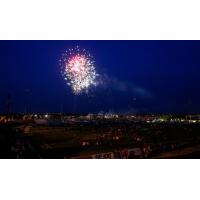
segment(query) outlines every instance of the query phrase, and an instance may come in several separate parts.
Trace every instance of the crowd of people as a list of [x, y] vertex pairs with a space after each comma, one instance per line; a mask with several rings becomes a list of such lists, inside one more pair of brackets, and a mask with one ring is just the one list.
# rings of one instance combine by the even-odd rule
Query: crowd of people
[[11, 158], [9, 159], [20, 158], [37, 158], [37, 156], [35, 152], [33, 150], [28, 140], [20, 129], [17, 129], [11, 125], [3, 124], [1, 124], [0, 127], [0, 158], [4, 158], [6, 159]]
[[[142, 151], [140, 158], [151, 158], [165, 152], [168, 152], [182, 149], [187, 147], [194, 146], [200, 143], [200, 136], [199, 134], [200, 128], [199, 124], [190, 124], [180, 125], [179, 123], [175, 124], [163, 123], [154, 124], [136, 123], [137, 124], [129, 123], [117, 123], [110, 125], [106, 125], [96, 126], [91, 129], [97, 134], [95, 139], [86, 140], [82, 141], [83, 151], [92, 151], [96, 150], [97, 152], [114, 151], [124, 148], [128, 149], [133, 148], [138, 148]], [[134, 158], [137, 156], [133, 155], [130, 157]], [[123, 156], [117, 156], [120, 158]]]
[[[3, 158], [41, 158], [39, 157], [50, 158], [53, 154], [55, 159], [64, 157], [71, 158], [71, 157], [91, 156], [94, 158], [105, 158], [109, 157], [116, 158], [152, 158], [164, 152], [169, 152], [200, 144], [200, 128], [199, 124], [159, 123], [154, 124], [141, 122], [135, 123], [124, 121], [102, 121], [100, 122], [95, 122], [83, 124], [71, 124], [65, 125], [66, 132], [61, 134], [68, 134], [68, 140], [61, 142], [71, 143], [66, 148], [62, 147], [62, 149], [38, 149], [39, 145], [32, 143], [32, 139], [35, 135], [26, 135], [22, 130], [11, 124], [0, 124], [0, 157]], [[52, 144], [45, 143], [49, 146]], [[52, 130], [50, 126], [48, 130]], [[139, 149], [136, 151], [132, 149]]]

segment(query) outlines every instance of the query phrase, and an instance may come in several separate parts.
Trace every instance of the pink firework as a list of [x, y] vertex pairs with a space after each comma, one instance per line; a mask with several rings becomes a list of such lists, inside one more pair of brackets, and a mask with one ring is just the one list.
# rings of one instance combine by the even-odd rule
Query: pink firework
[[89, 87], [93, 86], [91, 85], [96, 85], [96, 79], [98, 75], [97, 74], [95, 69], [94, 62], [91, 55], [89, 54], [84, 50], [81, 51], [77, 46], [75, 49], [70, 49], [63, 54], [63, 58], [60, 61], [60, 62], [62, 69], [62, 74], [64, 78], [67, 82], [67, 84], [71, 86], [74, 93], [77, 94], [81, 93], [83, 91], [88, 91]]

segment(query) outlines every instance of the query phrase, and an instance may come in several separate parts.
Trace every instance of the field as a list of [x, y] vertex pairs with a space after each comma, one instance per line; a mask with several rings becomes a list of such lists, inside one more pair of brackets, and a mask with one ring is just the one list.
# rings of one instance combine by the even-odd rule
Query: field
[[[106, 123], [102, 123], [74, 124], [70, 124], [63, 126], [42, 126], [32, 125], [29, 133], [27, 137], [34, 149], [40, 154], [42, 158], [66, 158], [86, 156], [90, 155], [103, 153], [112, 151], [112, 152], [124, 149], [139, 148], [146, 153], [141, 156], [149, 158], [158, 157], [163, 153], [172, 152], [171, 154], [166, 154], [166, 157], [173, 157], [172, 153], [177, 150], [194, 146], [194, 152], [199, 151], [195, 147], [199, 144], [200, 138], [200, 128], [198, 124], [196, 125], [187, 124], [183, 125], [177, 124], [156, 124], [132, 123], [116, 122]], [[181, 156], [178, 153], [177, 156]]]

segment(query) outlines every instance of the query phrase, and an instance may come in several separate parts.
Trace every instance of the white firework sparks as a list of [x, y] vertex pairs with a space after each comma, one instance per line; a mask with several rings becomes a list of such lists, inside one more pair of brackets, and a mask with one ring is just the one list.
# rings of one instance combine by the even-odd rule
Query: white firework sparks
[[74, 49], [70, 49], [63, 54], [60, 63], [62, 71], [62, 74], [68, 85], [70, 85], [74, 93], [75, 94], [79, 94], [84, 91], [88, 92], [88, 89], [92, 86], [97, 85], [96, 79], [98, 75], [96, 72], [94, 64], [94, 60], [93, 60], [91, 55], [84, 50], [86, 49], [80, 50], [78, 46]]

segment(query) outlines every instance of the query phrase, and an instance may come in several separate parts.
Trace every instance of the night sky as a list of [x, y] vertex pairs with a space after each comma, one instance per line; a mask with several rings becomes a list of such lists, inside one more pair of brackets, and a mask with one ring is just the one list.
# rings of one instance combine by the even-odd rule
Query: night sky
[[[111, 111], [121, 113], [200, 113], [200, 41], [0, 41], [0, 112], [4, 112], [6, 103], [7, 95], [10, 94], [11, 98], [13, 112], [25, 112], [28, 106], [30, 112], [58, 112], [63, 111], [69, 113], [75, 112], [79, 113], [98, 112], [102, 111], [106, 112]], [[91, 89], [87, 94], [74, 95], [61, 76], [59, 62], [62, 53], [67, 49], [75, 47], [76, 45], [89, 51], [95, 59], [97, 72], [102, 76], [103, 84]]]

